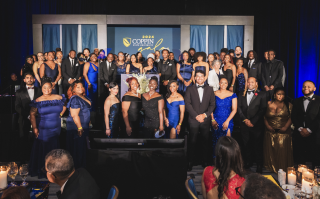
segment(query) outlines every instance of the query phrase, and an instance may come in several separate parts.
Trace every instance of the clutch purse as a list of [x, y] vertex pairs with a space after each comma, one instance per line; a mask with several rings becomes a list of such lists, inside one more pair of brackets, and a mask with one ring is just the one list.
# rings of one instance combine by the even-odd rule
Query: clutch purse
[[155, 138], [159, 138], [165, 135], [165, 132], [163, 131], [159, 131], [159, 130], [155, 132]]

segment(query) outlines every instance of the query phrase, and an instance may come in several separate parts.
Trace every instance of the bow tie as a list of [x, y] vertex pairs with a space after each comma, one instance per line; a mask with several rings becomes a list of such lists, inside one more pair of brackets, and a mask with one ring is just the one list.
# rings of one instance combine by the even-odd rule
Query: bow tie
[[306, 100], [311, 101], [313, 99], [310, 97], [304, 97], [304, 102]]
[[28, 87], [28, 89], [34, 89], [34, 87]]
[[250, 94], [255, 92], [253, 91], [249, 91], [248, 89], [247, 94]]
[[197, 87], [197, 89], [200, 88], [204, 88], [204, 85], [200, 86], [199, 84]]

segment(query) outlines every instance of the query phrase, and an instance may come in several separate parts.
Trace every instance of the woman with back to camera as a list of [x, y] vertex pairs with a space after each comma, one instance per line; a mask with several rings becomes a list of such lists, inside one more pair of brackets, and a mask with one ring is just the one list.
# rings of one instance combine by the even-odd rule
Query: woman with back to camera
[[31, 108], [30, 111], [30, 119], [33, 131], [35, 138], [30, 159], [29, 168], [29, 172], [31, 176], [38, 176], [38, 178], [42, 178], [46, 176], [41, 170], [45, 165], [45, 155], [52, 150], [59, 148], [59, 137], [61, 129], [61, 117], [64, 113], [66, 109], [65, 103], [66, 99], [64, 95], [58, 95], [52, 93], [52, 81], [50, 77], [43, 77], [41, 80], [41, 87], [43, 95], [30, 103]]
[[112, 81], [109, 85], [109, 95], [105, 101], [104, 106], [104, 113], [106, 129], [106, 135], [110, 138], [115, 138], [119, 137], [119, 119], [120, 111], [121, 105], [120, 107], [120, 102], [117, 96], [119, 92], [119, 87], [117, 83]]
[[123, 136], [127, 138], [137, 138], [138, 136], [139, 131], [140, 115], [140, 111], [142, 107], [141, 96], [141, 94], [137, 92], [140, 86], [138, 80], [134, 77], [129, 77], [131, 78], [127, 78], [126, 82], [129, 84], [129, 88], [127, 93], [122, 97], [122, 112], [123, 118], [126, 128], [125, 127], [125, 132]]
[[40, 66], [40, 78], [46, 77], [50, 77], [53, 80], [52, 85], [52, 93], [55, 94], [59, 94], [58, 80], [59, 81], [61, 77], [61, 68], [58, 64], [54, 62], [54, 56], [52, 52], [49, 52], [47, 56], [47, 61]]
[[33, 64], [33, 72], [35, 76], [35, 81], [34, 86], [36, 87], [40, 87], [40, 82], [41, 82], [39, 74], [40, 66], [44, 63], [44, 59], [43, 54], [44, 53], [40, 52], [37, 54], [38, 60], [38, 61]]
[[144, 133], [143, 137], [146, 138], [154, 138], [155, 136], [155, 132], [158, 130], [162, 132], [164, 129], [163, 121], [163, 117], [164, 101], [162, 95], [161, 95], [155, 91], [158, 87], [158, 79], [156, 76], [152, 76], [150, 80], [149, 81], [148, 88], [149, 86], [149, 92], [143, 94], [142, 97], [142, 108], [143, 108], [145, 112], [144, 129]]
[[291, 114], [293, 105], [285, 100], [286, 95], [285, 94], [284, 88], [276, 88], [273, 95], [272, 100], [268, 102], [267, 108], [264, 119], [265, 126], [266, 128], [264, 138], [264, 164], [265, 168], [276, 173], [281, 169], [285, 170], [289, 167], [292, 167], [294, 165], [293, 158], [291, 128], [292, 121], [291, 120]]
[[138, 74], [136, 73], [140, 73], [141, 75], [142, 71], [142, 64], [141, 64], [137, 62], [137, 58], [135, 54], [132, 54], [130, 58], [131, 63], [129, 64], [127, 64], [126, 69], [126, 74], [134, 73]]
[[178, 91], [180, 94], [184, 95], [184, 94], [186, 91], [187, 87], [188, 87], [193, 84], [192, 83], [193, 79], [193, 74], [192, 76], [194, 70], [192, 65], [190, 61], [190, 56], [188, 52], [186, 51], [185, 50], [182, 54], [182, 56], [183, 60], [178, 62], [176, 65], [177, 76], [177, 80], [179, 84]]
[[166, 133], [165, 137], [168, 138], [173, 139], [178, 138], [181, 130], [181, 126], [184, 118], [185, 108], [185, 104], [183, 96], [177, 92], [178, 88], [178, 82], [175, 80], [170, 80], [167, 86], [166, 103], [166, 109], [164, 109], [164, 113], [165, 119], [164, 117], [166, 128]]
[[216, 148], [217, 155], [215, 159], [215, 166], [209, 166], [205, 168], [203, 173], [201, 182], [202, 188], [203, 198], [206, 199], [218, 199], [216, 198], [238, 199], [240, 195], [239, 196], [236, 190], [237, 188], [240, 194], [240, 188], [244, 181], [243, 165], [240, 148], [237, 142], [232, 137], [226, 136], [220, 137], [217, 143]]
[[85, 168], [86, 162], [86, 142], [89, 135], [90, 110], [91, 108], [91, 100], [85, 96], [85, 89], [81, 81], [77, 80], [71, 84], [67, 92], [68, 97], [69, 101], [67, 107], [69, 110], [69, 115], [66, 122], [67, 130], [67, 149], [73, 157], [74, 163], [75, 168]]

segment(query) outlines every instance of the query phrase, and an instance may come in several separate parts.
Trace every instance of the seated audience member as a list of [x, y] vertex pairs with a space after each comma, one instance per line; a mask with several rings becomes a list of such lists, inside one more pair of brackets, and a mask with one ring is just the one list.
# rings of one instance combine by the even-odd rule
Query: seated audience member
[[285, 195], [279, 187], [271, 181], [259, 174], [253, 173], [246, 176], [245, 181], [242, 185], [241, 187], [241, 191], [240, 192], [240, 187], [236, 187], [238, 197], [241, 196], [241, 198], [250, 199], [286, 199]]
[[11, 187], [5, 190], [2, 194], [1, 199], [31, 199], [30, 196], [30, 195], [28, 191], [25, 187], [19, 186], [15, 186], [17, 187]]
[[206, 199], [223, 198], [234, 199], [238, 199], [239, 197], [235, 188], [240, 187], [245, 182], [243, 171], [243, 166], [240, 148], [237, 142], [232, 137], [226, 136], [222, 136], [218, 141], [216, 147], [216, 153], [215, 166], [209, 166], [205, 168], [202, 177], [201, 185], [202, 185], [203, 198]]
[[58, 199], [96, 199], [100, 198], [99, 188], [95, 181], [89, 173], [83, 168], [75, 170], [73, 160], [69, 152], [65, 150], [61, 149], [56, 149], [51, 151], [46, 155], [45, 162], [45, 169], [47, 176], [48, 180], [52, 183], [58, 184], [61, 188], [57, 193]]
[[10, 93], [8, 94], [13, 95], [15, 92], [15, 86], [19, 86], [21, 83], [18, 79], [16, 74], [14, 73], [12, 73], [10, 77], [11, 79], [9, 81], [9, 86], [11, 86], [10, 91]]

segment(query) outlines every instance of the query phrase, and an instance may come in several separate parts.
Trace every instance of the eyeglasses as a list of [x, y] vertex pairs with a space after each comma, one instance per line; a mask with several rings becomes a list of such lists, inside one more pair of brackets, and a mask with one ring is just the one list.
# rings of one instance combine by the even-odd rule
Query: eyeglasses
[[49, 172], [44, 168], [46, 167], [42, 167], [41, 170], [43, 173], [47, 174], [48, 173], [52, 174], [56, 179], [57, 177], [55, 175]]
[[244, 199], [244, 195], [243, 197], [239, 191], [239, 189], [242, 187], [236, 187], [235, 190], [236, 190], [236, 194], [239, 195]]

